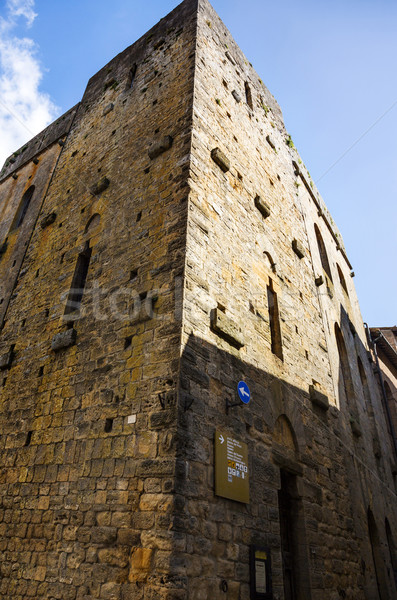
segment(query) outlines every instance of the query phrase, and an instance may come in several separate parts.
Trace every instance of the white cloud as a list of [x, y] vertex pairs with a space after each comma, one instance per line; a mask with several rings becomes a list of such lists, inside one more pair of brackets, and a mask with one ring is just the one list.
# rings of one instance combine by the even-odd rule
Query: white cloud
[[36, 16], [34, 9], [34, 0], [7, 0], [7, 14], [5, 18], [0, 18], [0, 162], [0, 169], [7, 157], [44, 128], [54, 119], [59, 111], [48, 95], [39, 89], [43, 74], [43, 69], [36, 57], [37, 47], [32, 39], [16, 37], [12, 32], [19, 18], [26, 19], [26, 26], [31, 26]]
[[30, 26], [32, 25], [34, 20], [37, 15], [34, 11], [34, 0], [7, 0], [7, 7], [10, 19], [15, 17], [17, 18], [21, 16], [25, 17], [27, 21], [27, 25]]

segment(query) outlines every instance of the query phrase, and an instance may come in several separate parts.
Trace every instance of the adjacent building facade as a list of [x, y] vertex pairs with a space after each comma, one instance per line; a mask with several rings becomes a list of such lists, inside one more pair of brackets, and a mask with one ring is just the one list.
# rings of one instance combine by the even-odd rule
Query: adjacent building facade
[[385, 410], [376, 364], [366, 337], [343, 240], [285, 129], [280, 109], [207, 0], [187, 0], [90, 79], [81, 102], [7, 160], [0, 175], [1, 396], [0, 412], [0, 598], [68, 600], [162, 599], [388, 600], [396, 597], [396, 445]]

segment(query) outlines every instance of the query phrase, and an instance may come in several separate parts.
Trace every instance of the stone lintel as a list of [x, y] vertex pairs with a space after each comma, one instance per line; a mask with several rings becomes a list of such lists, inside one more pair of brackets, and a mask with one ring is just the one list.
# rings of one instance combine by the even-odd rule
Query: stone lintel
[[303, 468], [301, 464], [297, 460], [287, 456], [277, 449], [273, 448], [272, 451], [272, 456], [274, 463], [278, 466], [291, 473], [299, 476], [303, 475]]

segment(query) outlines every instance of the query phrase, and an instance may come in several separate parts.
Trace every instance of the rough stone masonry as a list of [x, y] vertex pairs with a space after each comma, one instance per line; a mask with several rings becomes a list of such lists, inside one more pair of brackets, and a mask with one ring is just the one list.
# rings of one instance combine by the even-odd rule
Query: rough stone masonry
[[[396, 597], [396, 458], [342, 238], [285, 129], [280, 109], [207, 0], [187, 0], [90, 79], [80, 103], [7, 159], [0, 175], [0, 598], [62, 600], [269, 600], [391, 600]], [[247, 453], [247, 464], [229, 459], [227, 485], [243, 472], [249, 475], [249, 502], [215, 494], [215, 478], [223, 467], [214, 461], [217, 431]], [[239, 403], [237, 385], [244, 381], [251, 395], [249, 404]]]

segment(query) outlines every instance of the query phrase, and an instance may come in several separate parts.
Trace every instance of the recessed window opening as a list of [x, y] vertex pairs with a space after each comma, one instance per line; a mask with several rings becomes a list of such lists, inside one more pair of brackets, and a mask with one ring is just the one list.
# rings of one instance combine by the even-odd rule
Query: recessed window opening
[[32, 431], [28, 431], [25, 442], [24, 446], [29, 446], [31, 442], [32, 434], [33, 432]]
[[104, 429], [105, 433], [109, 433], [112, 431], [113, 425], [113, 419], [111, 418], [107, 418], [105, 422], [105, 424]]
[[31, 185], [26, 191], [23, 196], [19, 207], [15, 217], [14, 222], [12, 229], [16, 229], [20, 227], [23, 222], [29, 207], [35, 189], [35, 185]]
[[374, 567], [379, 597], [381, 600], [385, 600], [389, 597], [384, 568], [383, 552], [382, 551], [379, 535], [374, 516], [371, 510], [369, 508], [367, 513], [368, 529], [371, 546], [373, 563]]
[[245, 82], [245, 87], [246, 101], [248, 105], [251, 109], [252, 111], [253, 107], [252, 94], [250, 86], [248, 83], [249, 82]]
[[134, 64], [129, 71], [127, 79], [126, 89], [132, 89], [136, 75], [137, 70], [137, 66], [138, 65]]
[[338, 263], [336, 264], [340, 282], [341, 285], [346, 294], [349, 295], [348, 292], [346, 281], [342, 271]]
[[26, 323], [26, 318], [25, 318], [23, 319], [22, 319], [21, 323], [21, 327], [25, 327]]
[[306, 593], [307, 567], [307, 562], [305, 536], [302, 502], [299, 496], [298, 491], [297, 477], [282, 469], [281, 468], [280, 473], [281, 487], [278, 492], [279, 517], [283, 581], [284, 583], [284, 598], [287, 600], [295, 600], [308, 597]]
[[42, 366], [39, 368], [38, 377], [42, 377], [44, 373], [44, 366]]
[[282, 340], [279, 316], [278, 301], [276, 292], [273, 289], [273, 283], [271, 279], [267, 289], [267, 293], [269, 317], [269, 322], [271, 338], [271, 347], [272, 353], [282, 360], [283, 360], [282, 344]]
[[[386, 397], [390, 415], [393, 425], [394, 430], [397, 431], [397, 412], [395, 406], [396, 405], [391, 388], [388, 382], [384, 380], [384, 386], [386, 394]], [[392, 436], [392, 433], [389, 419], [387, 414], [385, 410], [385, 415], [387, 426], [390, 436]], [[393, 445], [393, 438], [392, 443]]]
[[131, 270], [130, 275], [130, 281], [132, 281], [136, 279], [138, 275], [138, 269], [133, 269], [135, 270]]
[[67, 315], [79, 310], [83, 295], [90, 262], [92, 250], [89, 246], [89, 242], [87, 242], [83, 251], [79, 254], [67, 302], [64, 315]]
[[124, 343], [124, 349], [128, 349], [130, 346], [131, 348], [133, 336], [132, 335], [127, 337], [126, 336]]
[[141, 211], [137, 214], [136, 221], [137, 222], [139, 222], [141, 220], [142, 216], [142, 212]]
[[373, 414], [371, 399], [369, 390], [368, 381], [363, 364], [359, 356], [357, 356], [357, 361], [358, 367], [364, 399], [365, 399], [365, 403], [367, 410], [370, 415], [374, 415]]
[[350, 368], [349, 359], [344, 340], [342, 332], [337, 323], [335, 323], [335, 334], [339, 356], [341, 377], [342, 382], [346, 398], [348, 406], [355, 397], [353, 382]]
[[322, 266], [329, 278], [332, 282], [332, 278], [330, 266], [326, 249], [324, 242], [319, 229], [315, 223], [314, 227], [318, 246]]

